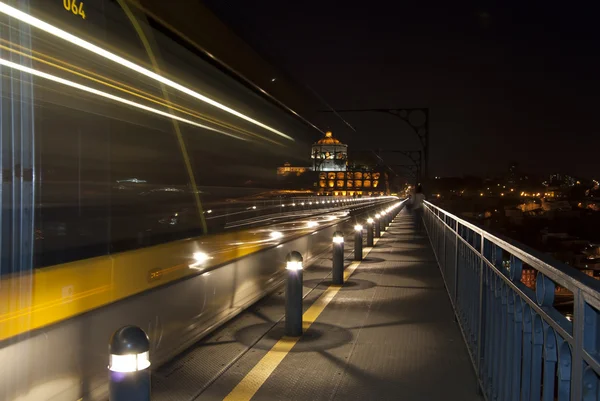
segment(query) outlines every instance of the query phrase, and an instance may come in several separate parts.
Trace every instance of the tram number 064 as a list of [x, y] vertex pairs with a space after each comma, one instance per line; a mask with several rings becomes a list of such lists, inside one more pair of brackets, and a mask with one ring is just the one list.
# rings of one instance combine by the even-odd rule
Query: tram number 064
[[71, 11], [74, 15], [81, 16], [82, 19], [86, 19], [86, 15], [84, 9], [84, 4], [82, 1], [78, 2], [77, 0], [63, 0], [63, 5], [66, 11]]

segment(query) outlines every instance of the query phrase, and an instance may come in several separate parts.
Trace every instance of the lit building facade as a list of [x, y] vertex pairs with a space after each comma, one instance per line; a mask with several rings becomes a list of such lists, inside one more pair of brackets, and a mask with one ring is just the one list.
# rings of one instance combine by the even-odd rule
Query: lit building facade
[[318, 193], [322, 195], [341, 196], [369, 196], [384, 195], [388, 193], [387, 173], [376, 170], [378, 169], [370, 170], [363, 169], [341, 172], [319, 172], [318, 189]]
[[347, 171], [348, 145], [341, 143], [338, 139], [334, 138], [331, 132], [327, 132], [323, 138], [312, 145], [311, 157], [314, 171]]
[[299, 176], [305, 173], [310, 168], [306, 167], [295, 167], [290, 165], [292, 164], [288, 163], [284, 163], [284, 166], [280, 167], [278, 167], [277, 171], [277, 175], [279, 176], [283, 176], [294, 175]]

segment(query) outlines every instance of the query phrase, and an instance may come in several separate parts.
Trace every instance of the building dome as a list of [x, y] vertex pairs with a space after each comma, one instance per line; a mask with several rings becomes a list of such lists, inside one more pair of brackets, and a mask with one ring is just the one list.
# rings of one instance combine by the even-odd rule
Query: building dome
[[325, 135], [325, 137], [313, 144], [312, 148], [311, 157], [313, 160], [313, 171], [345, 171], [347, 164], [347, 145], [340, 142], [340, 141], [333, 137], [332, 133], [328, 131]]
[[326, 131], [325, 137], [319, 140], [316, 144], [321, 145], [331, 145], [342, 144], [340, 141], [332, 136], [332, 132], [328, 131], [327, 133]]

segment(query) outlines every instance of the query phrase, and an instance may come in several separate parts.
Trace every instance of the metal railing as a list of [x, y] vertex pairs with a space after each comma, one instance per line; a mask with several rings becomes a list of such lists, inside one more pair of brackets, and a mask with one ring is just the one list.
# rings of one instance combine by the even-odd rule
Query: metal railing
[[[581, 401], [600, 401], [600, 282], [576, 269], [516, 242], [498, 235], [494, 235], [482, 228], [459, 218], [426, 201], [423, 219], [451, 301], [479, 381], [481, 390], [488, 401]], [[556, 301], [558, 295], [568, 305], [572, 299], [572, 314], [565, 314]], [[531, 283], [523, 279], [536, 277]]]

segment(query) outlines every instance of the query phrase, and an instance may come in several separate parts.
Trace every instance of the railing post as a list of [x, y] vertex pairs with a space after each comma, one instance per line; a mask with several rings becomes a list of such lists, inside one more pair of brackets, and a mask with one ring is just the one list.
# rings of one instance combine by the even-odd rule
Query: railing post
[[585, 324], [585, 302], [580, 288], [573, 292], [574, 300], [573, 323], [573, 345], [572, 356], [571, 401], [580, 401], [583, 397], [583, 348]]
[[375, 215], [375, 220], [374, 224], [375, 228], [375, 238], [380, 238], [381, 236], [381, 216], [379, 213]]
[[484, 259], [483, 255], [484, 241], [483, 231], [480, 236], [481, 237], [480, 242], [479, 255], [480, 259], [479, 268], [479, 299], [478, 322], [477, 352], [477, 372], [481, 377], [482, 371], [481, 365], [482, 349], [482, 345], [484, 334], [482, 331], [484, 326], [483, 324], [484, 314]]
[[457, 305], [458, 295], [457, 289], [458, 289], [457, 282], [458, 284], [459, 253], [459, 221], [455, 220], [455, 262], [453, 290], [455, 309]]

